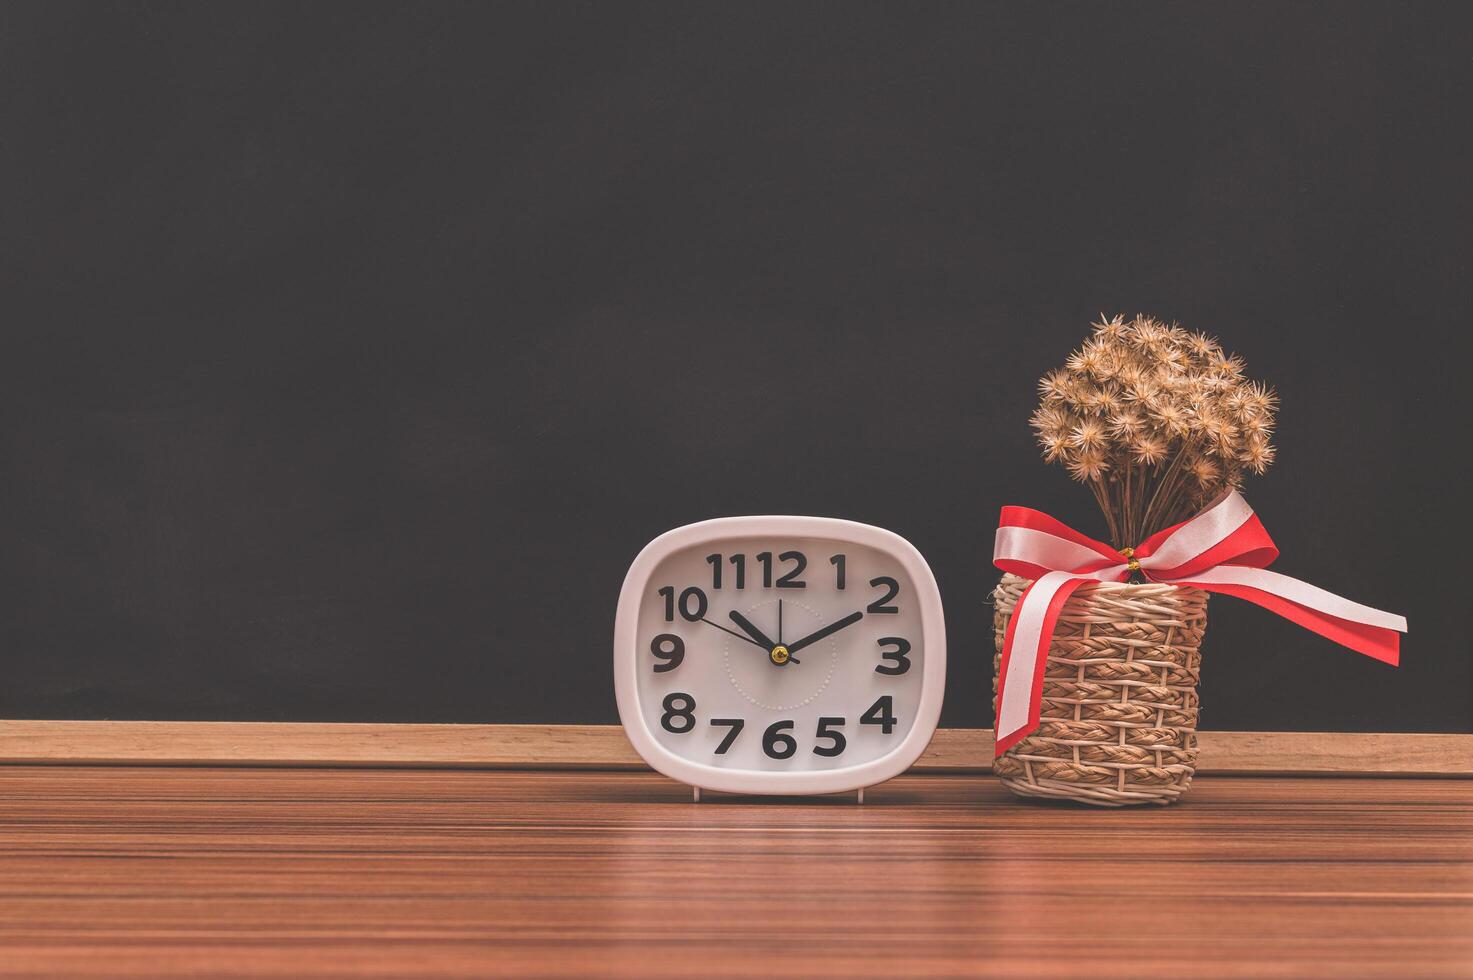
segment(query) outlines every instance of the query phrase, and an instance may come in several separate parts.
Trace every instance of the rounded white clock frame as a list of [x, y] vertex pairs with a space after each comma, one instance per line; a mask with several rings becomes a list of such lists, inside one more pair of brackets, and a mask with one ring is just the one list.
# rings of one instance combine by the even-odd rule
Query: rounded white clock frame
[[[908, 770], [930, 742], [938, 722], [944, 694], [946, 645], [943, 608], [934, 576], [920, 552], [903, 537], [883, 528], [835, 518], [796, 516], [746, 516], [713, 519], [676, 528], [655, 538], [637, 555], [624, 580], [617, 608], [614, 641], [615, 692], [622, 726], [636, 751], [654, 770], [695, 787], [724, 792], [778, 795], [802, 795], [847, 792], [880, 783]], [[864, 545], [890, 555], [905, 569], [915, 587], [924, 643], [925, 663], [915, 721], [901, 743], [882, 757], [844, 769], [798, 772], [731, 770], [695, 762], [672, 753], [650, 735], [640, 706], [637, 679], [639, 660], [638, 624], [641, 602], [652, 572], [670, 555], [696, 545], [750, 537], [804, 537]]]

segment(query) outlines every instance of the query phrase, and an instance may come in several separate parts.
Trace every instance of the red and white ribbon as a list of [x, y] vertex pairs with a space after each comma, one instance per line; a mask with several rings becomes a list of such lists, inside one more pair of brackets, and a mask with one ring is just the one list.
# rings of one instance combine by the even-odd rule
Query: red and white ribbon
[[1406, 618], [1350, 601], [1304, 582], [1265, 569], [1279, 554], [1264, 527], [1241, 495], [1233, 491], [1207, 510], [1187, 521], [1157, 533], [1134, 549], [1119, 551], [1079, 533], [1042, 512], [1022, 507], [1003, 507], [995, 541], [994, 564], [1001, 570], [1034, 580], [1018, 601], [1006, 633], [1000, 666], [995, 753], [1000, 754], [1038, 728], [1046, 656], [1061, 609], [1074, 590], [1089, 581], [1125, 581], [1135, 569], [1151, 582], [1191, 586], [1248, 600], [1351, 649], [1395, 666], [1399, 661], [1399, 634], [1407, 632]]

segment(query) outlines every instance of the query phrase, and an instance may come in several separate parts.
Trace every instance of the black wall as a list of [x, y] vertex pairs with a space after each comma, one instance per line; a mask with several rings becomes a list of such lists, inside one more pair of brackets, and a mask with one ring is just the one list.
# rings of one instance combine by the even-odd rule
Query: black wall
[[1402, 668], [1395, 671], [1230, 598], [1213, 600], [1203, 681], [1206, 728], [1473, 731], [1467, 382], [1470, 316], [1470, 33], [1448, 7], [1333, 4], [667, 4], [43, 4], [0, 7], [0, 714], [13, 717], [604, 722], [615, 720], [609, 665], [614, 604], [627, 562], [659, 531], [708, 516], [767, 512], [836, 515], [894, 528], [928, 555], [943, 590], [952, 646], [945, 724], [989, 724], [991, 533], [1000, 504], [1029, 503], [1103, 537], [1090, 496], [1037, 458], [1026, 423], [1038, 374], [1062, 360], [1098, 311], [1149, 312], [1218, 334], [1283, 394], [1280, 464], [1246, 491], [1284, 552], [1277, 569], [1410, 618]]

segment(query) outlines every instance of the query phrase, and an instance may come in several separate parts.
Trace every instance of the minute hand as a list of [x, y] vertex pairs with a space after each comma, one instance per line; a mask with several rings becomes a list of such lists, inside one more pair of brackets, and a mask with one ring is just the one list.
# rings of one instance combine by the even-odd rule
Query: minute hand
[[818, 641], [861, 620], [864, 614], [860, 610], [825, 626], [786, 646], [790, 653], [796, 652], [813, 643]]

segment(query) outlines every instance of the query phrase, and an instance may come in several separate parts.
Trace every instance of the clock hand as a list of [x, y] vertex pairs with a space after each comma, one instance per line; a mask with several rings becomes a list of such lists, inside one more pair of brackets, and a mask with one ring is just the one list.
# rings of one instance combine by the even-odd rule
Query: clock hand
[[783, 640], [783, 600], [778, 598], [778, 644], [782, 646]]
[[[704, 617], [700, 621], [745, 642], [747, 642], [757, 646], [770, 655], [772, 647], [767, 646], [762, 643], [727, 628]], [[794, 658], [790, 657], [787, 662], [798, 664], [802, 662]]]
[[725, 627], [708, 619], [703, 617], [700, 621], [704, 623], [741, 640], [761, 647], [765, 650], [769, 649], [759, 642]]
[[860, 610], [825, 626], [786, 646], [789, 652], [794, 652], [849, 626], [861, 620], [864, 614]]
[[739, 612], [732, 610], [729, 614], [729, 618], [756, 643], [762, 646], [769, 651], [777, 645], [764, 634]]

